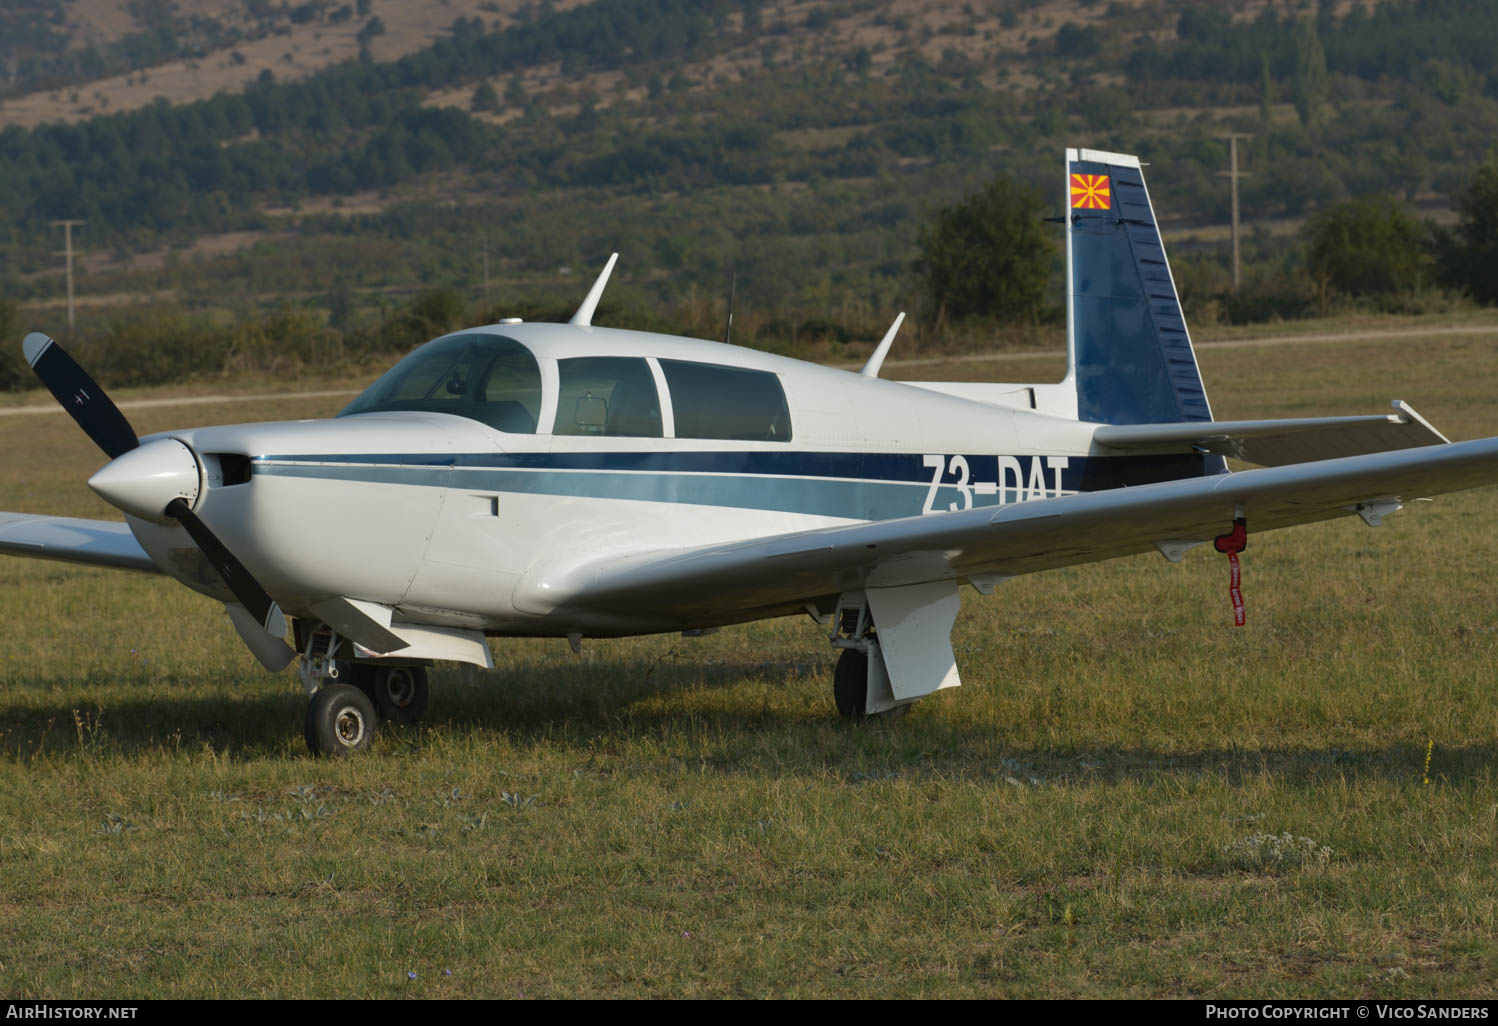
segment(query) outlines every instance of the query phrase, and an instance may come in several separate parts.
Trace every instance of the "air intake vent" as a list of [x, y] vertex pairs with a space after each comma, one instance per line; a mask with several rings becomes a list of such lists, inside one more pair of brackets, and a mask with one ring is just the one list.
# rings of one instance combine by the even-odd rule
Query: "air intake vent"
[[222, 475], [222, 486], [226, 487], [250, 482], [252, 473], [250, 457], [240, 454], [226, 453], [208, 454], [218, 461]]

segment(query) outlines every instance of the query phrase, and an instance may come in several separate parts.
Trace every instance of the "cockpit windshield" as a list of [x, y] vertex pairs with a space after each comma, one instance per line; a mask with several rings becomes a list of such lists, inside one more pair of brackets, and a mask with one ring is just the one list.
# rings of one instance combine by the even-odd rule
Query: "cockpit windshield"
[[504, 432], [535, 434], [542, 395], [541, 377], [537, 361], [528, 349], [510, 338], [483, 334], [465, 334], [423, 345], [403, 359], [352, 402], [338, 416], [377, 412], [416, 411], [447, 413], [474, 419]]

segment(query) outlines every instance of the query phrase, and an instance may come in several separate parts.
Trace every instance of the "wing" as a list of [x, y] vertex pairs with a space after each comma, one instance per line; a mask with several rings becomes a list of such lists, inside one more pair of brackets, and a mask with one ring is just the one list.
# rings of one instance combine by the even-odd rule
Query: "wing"
[[1110, 449], [1139, 454], [1156, 453], [1209, 452], [1268, 466], [1279, 466], [1447, 443], [1447, 439], [1407, 404], [1397, 400], [1393, 405], [1398, 412], [1386, 415], [1247, 421], [1217, 421], [1140, 425], [1109, 425], [1098, 428], [1093, 441]]
[[160, 573], [160, 569], [143, 550], [125, 523], [62, 517], [0, 512], [0, 553], [114, 568]]
[[988, 580], [1160, 549], [1168, 555], [1228, 531], [1236, 511], [1243, 510], [1250, 534], [1360, 512], [1373, 522], [1405, 500], [1498, 482], [1498, 437], [1472, 441], [1228, 474], [953, 512], [790, 534], [695, 549], [639, 553], [526, 575], [516, 590], [517, 603], [541, 611], [617, 613], [620, 624], [673, 623], [703, 626], [789, 612], [848, 590], [963, 579], [985, 586]]

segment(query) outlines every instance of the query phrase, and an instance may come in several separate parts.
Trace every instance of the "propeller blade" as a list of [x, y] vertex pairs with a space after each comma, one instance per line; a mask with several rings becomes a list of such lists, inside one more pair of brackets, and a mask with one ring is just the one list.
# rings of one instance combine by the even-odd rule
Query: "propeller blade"
[[273, 673], [281, 671], [294, 659], [297, 653], [281, 637], [270, 635], [239, 603], [226, 603], [225, 608], [237, 632], [250, 651], [265, 669]]
[[[274, 672], [285, 667], [296, 654], [284, 641], [286, 621], [278, 605], [240, 561], [221, 542], [181, 496], [167, 503], [164, 513], [181, 524], [239, 602], [225, 606], [237, 631], [262, 664]], [[23, 339], [23, 353], [33, 371], [84, 432], [113, 460], [140, 448], [138, 436], [117, 406], [84, 369], [52, 338], [34, 331]], [[158, 450], [153, 458], [123, 474], [117, 466], [112, 477], [107, 466], [90, 482], [102, 496], [126, 511], [145, 516], [134, 496], [136, 478], [148, 478], [148, 493], [164, 485], [179, 488], [172, 474], [163, 477], [161, 465], [166, 450]], [[187, 464], [195, 470], [196, 458], [179, 442], [175, 442]], [[166, 470], [177, 470], [176, 478], [195, 476], [172, 467], [167, 459]]]
[[189, 507], [183, 499], [179, 498], [166, 505], [166, 514], [181, 523], [197, 546], [204, 554], [229, 589], [254, 620], [268, 633], [276, 637], [283, 637], [287, 626], [280, 608], [249, 571], [219, 540], [208, 527]]
[[112, 459], [139, 446], [138, 438], [123, 414], [91, 377], [54, 340], [40, 333], [30, 333], [23, 339], [23, 352], [30, 366], [42, 382], [91, 439]]

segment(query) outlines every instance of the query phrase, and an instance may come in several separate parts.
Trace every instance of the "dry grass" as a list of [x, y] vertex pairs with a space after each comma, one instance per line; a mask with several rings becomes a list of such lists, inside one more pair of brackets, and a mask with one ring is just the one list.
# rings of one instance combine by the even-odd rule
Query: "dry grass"
[[[1491, 490], [1417, 504], [1375, 531], [1350, 521], [1255, 538], [1244, 560], [1250, 626], [1230, 630], [1224, 567], [1200, 552], [1178, 567], [1149, 557], [1014, 580], [989, 600], [967, 596], [954, 638], [966, 686], [930, 699], [899, 724], [854, 730], [834, 721], [828, 689], [832, 654], [809, 623], [753, 624], [700, 640], [660, 637], [589, 645], [578, 659], [560, 641], [497, 643], [497, 670], [473, 686], [439, 673], [429, 725], [386, 732], [369, 757], [331, 764], [305, 757], [298, 730], [302, 701], [291, 679], [259, 673], [211, 604], [160, 580], [13, 560], [0, 564], [0, 616], [11, 625], [0, 678], [0, 991], [28, 996], [1468, 996], [1492, 998], [1498, 963], [1498, 704], [1491, 687], [1498, 635]], [[1486, 338], [1203, 352], [1204, 373], [1220, 417], [1358, 412], [1400, 394], [1455, 437], [1498, 433], [1498, 332]], [[100, 461], [67, 420], [1, 419], [0, 508], [103, 515], [80, 481]], [[1327, 859], [1243, 861], [1246, 837], [1289, 834], [1332, 849]], [[141, 411], [141, 431], [250, 414], [244, 406]], [[308, 414], [290, 399], [254, 412], [269, 417]]]

